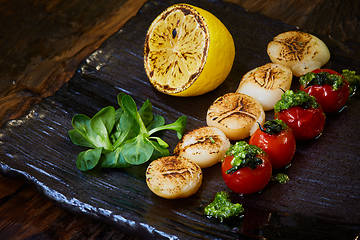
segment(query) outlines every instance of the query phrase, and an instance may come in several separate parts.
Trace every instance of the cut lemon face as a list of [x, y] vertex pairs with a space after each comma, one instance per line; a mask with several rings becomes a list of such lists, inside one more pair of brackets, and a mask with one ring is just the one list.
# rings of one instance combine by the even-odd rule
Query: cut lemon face
[[225, 80], [231, 69], [235, 54], [235, 49], [233, 40], [231, 35], [224, 25], [212, 14], [202, 9], [185, 4], [177, 4], [168, 8], [157, 17], [150, 26], [146, 37], [144, 49], [144, 62], [145, 70], [150, 81], [157, 90], [166, 94], [180, 96], [191, 96], [200, 95], [210, 91], [217, 87]]

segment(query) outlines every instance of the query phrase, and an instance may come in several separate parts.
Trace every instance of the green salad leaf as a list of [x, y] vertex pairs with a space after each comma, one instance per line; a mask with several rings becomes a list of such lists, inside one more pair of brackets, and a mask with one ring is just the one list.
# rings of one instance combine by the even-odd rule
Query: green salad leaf
[[131, 164], [135, 165], [139, 165], [149, 160], [153, 153], [154, 149], [152, 145], [143, 133], [134, 138], [127, 140], [122, 146], [122, 147], [121, 151], [124, 157], [125, 161]]
[[102, 151], [102, 148], [96, 148], [94, 149], [90, 149], [79, 153], [79, 154], [76, 161], [76, 165], [79, 170], [84, 171], [93, 169], [98, 163], [100, 159]]
[[113, 151], [106, 153], [103, 154], [101, 163], [101, 167], [104, 168], [121, 168], [133, 166], [130, 163], [126, 162], [120, 150], [120, 148], [118, 148]]
[[180, 116], [175, 122], [165, 125], [165, 119], [159, 115], [153, 114], [151, 101], [146, 100], [138, 111], [135, 101], [128, 95], [121, 93], [117, 96], [119, 108], [117, 109], [111, 106], [105, 107], [98, 112], [91, 118], [83, 114], [77, 114], [73, 117], [72, 122], [73, 129], [68, 131], [70, 139], [75, 145], [91, 148], [78, 154], [76, 165], [80, 171], [85, 171], [90, 170], [98, 166], [104, 168], [120, 168], [143, 164], [148, 161], [160, 157], [169, 155], [168, 145], [165, 141], [155, 134], [164, 130], [174, 130], [180, 140], [185, 130], [187, 116]]

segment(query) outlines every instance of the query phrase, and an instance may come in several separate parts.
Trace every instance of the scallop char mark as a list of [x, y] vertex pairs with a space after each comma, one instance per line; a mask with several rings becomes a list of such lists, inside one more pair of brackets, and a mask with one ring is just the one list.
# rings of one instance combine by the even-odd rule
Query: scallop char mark
[[296, 31], [291, 31], [289, 32], [281, 33], [272, 40], [268, 45], [267, 52], [272, 62], [282, 64], [290, 67], [294, 75], [298, 77], [307, 73], [326, 64], [330, 58], [330, 53], [327, 47], [324, 42], [315, 36], [307, 33]]
[[310, 53], [312, 47], [310, 43], [313, 37], [309, 34], [295, 31], [291, 31], [284, 34], [283, 36], [279, 35], [279, 36], [274, 38], [274, 41], [280, 44], [282, 47], [280, 51], [279, 58], [286, 61], [303, 61], [306, 55]]
[[291, 79], [292, 75], [291, 70], [281, 65], [272, 63], [269, 63], [252, 70], [246, 74], [244, 76], [242, 79], [238, 89], [241, 89], [244, 85], [248, 84], [252, 84], [256, 86], [267, 90], [271, 90], [278, 89], [284, 85], [284, 82], [288, 82], [289, 76]]
[[263, 108], [259, 102], [252, 97], [245, 94], [239, 93], [228, 93], [216, 100], [210, 107], [207, 114], [207, 119], [206, 119], [208, 126], [213, 126], [221, 129], [230, 140], [238, 140], [243, 139], [250, 136], [255, 123], [255, 126], [258, 120], [261, 124], [263, 123], [265, 114]]
[[274, 63], [269, 63], [262, 66], [256, 68], [246, 73], [242, 79], [236, 92], [240, 93], [245, 94], [252, 97], [258, 101], [262, 106], [265, 111], [271, 110], [274, 106], [277, 101], [280, 100], [282, 93], [290, 88], [292, 80], [292, 71], [290, 68], [280, 64]]
[[158, 165], [159, 169], [158, 170], [161, 175], [165, 180], [166, 178], [173, 179], [177, 179], [177, 181], [181, 181], [182, 180], [186, 182], [187, 179], [192, 176], [193, 172], [197, 171], [198, 166], [192, 164], [188, 164], [188, 161], [185, 160], [181, 158], [173, 157], [169, 157], [171, 158], [161, 158]]
[[197, 191], [201, 184], [202, 180], [202, 172], [200, 167], [194, 163], [184, 158], [177, 156], [170, 156], [166, 157], [160, 158], [152, 162], [148, 167], [146, 173], [146, 181], [148, 186], [152, 192], [161, 197], [171, 199], [178, 198], [187, 197], [193, 194]]
[[176, 163], [173, 161], [169, 161], [172, 163], [167, 165], [169, 166], [165, 166], [159, 170], [161, 175], [165, 178], [167, 178], [174, 179], [178, 181], [182, 181], [186, 182], [186, 180], [191, 174], [190, 170], [189, 169], [184, 167], [184, 166], [179, 165], [179, 161], [176, 162]]
[[174, 152], [178, 152], [180, 151], [179, 147], [181, 147], [181, 150], [184, 151], [189, 148], [205, 149], [209, 150], [213, 150], [219, 147], [220, 143], [218, 142], [222, 140], [220, 138], [213, 130], [213, 128], [209, 127], [203, 127], [194, 130], [186, 134], [181, 141], [177, 146], [177, 148], [175, 148]]
[[210, 108], [208, 113], [211, 120], [216, 122], [227, 127], [227, 122], [232, 122], [231, 118], [239, 118], [239, 117], [248, 122], [256, 121], [260, 114], [256, 107], [255, 107], [253, 102], [249, 100], [247, 96], [243, 94], [228, 93], [219, 99], [215, 101], [213, 105]]
[[188, 159], [196, 163], [202, 168], [209, 167], [219, 162], [223, 158], [226, 151], [230, 146], [230, 141], [226, 136], [220, 129], [213, 127], [201, 127], [203, 128], [196, 129], [184, 135], [182, 139], [175, 148], [174, 153], [180, 156]]

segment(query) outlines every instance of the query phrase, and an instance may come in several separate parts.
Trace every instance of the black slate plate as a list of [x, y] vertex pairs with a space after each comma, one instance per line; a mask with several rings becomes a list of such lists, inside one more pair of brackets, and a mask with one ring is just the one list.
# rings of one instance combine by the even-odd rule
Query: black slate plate
[[[259, 15], [248, 13], [238, 6], [217, 1], [198, 1], [190, 3], [208, 10], [220, 18], [233, 35], [236, 47], [236, 58], [230, 75], [218, 89], [202, 96], [189, 98], [178, 98], [164, 95], [154, 90], [149, 83], [143, 69], [143, 44], [146, 31], [152, 20], [164, 9], [176, 1], [151, 1], [143, 6], [138, 14], [82, 63], [74, 77], [53, 96], [45, 99], [31, 110], [27, 116], [10, 122], [0, 130], [0, 164], [2, 172], [11, 175], [20, 175], [32, 182], [46, 195], [68, 209], [90, 215], [118, 226], [124, 230], [145, 238], [192, 239], [232, 239], [236, 238], [283, 239], [354, 239], [359, 237], [360, 225], [360, 130], [358, 126], [360, 101], [359, 97], [354, 97], [342, 113], [328, 116], [324, 134], [317, 140], [299, 143], [293, 163], [288, 171], [291, 181], [284, 185], [270, 183], [262, 193], [243, 197], [232, 194], [232, 199], [243, 204], [246, 210], [243, 220], [230, 224], [221, 224], [203, 217], [203, 207], [212, 200], [216, 192], [227, 189], [221, 178], [218, 165], [204, 170], [204, 182], [199, 192], [190, 198], [172, 201], [159, 198], [149, 191], [144, 180], [145, 166], [123, 170], [107, 170], [85, 173], [78, 171], [75, 166], [76, 154], [84, 149], [70, 143], [67, 132], [71, 127], [71, 118], [76, 112], [91, 115], [106, 105], [116, 105], [116, 95], [121, 91], [133, 96], [139, 105], [148, 97], [154, 105], [155, 112], [164, 116], [169, 123], [181, 115], [188, 115], [187, 131], [204, 125], [207, 107], [219, 96], [235, 90], [242, 75], [253, 68], [269, 62], [266, 52], [266, 45], [276, 34], [296, 28]], [[332, 57], [328, 66], [337, 70], [347, 67], [356, 69], [360, 65], [358, 59], [349, 59], [341, 49], [335, 46], [324, 36], [320, 36], [330, 47]], [[167, 132], [164, 137], [173, 149], [177, 141], [173, 132]], [[266, 118], [273, 118], [270, 111]]]

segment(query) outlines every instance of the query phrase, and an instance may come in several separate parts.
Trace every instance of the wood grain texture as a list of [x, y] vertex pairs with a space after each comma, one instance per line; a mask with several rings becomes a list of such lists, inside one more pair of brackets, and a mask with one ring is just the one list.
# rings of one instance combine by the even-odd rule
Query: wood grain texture
[[225, 1], [234, 3], [244, 7], [247, 11], [260, 13], [271, 18], [280, 20], [286, 23], [306, 29], [311, 32], [323, 35], [330, 35], [338, 41], [347, 42], [359, 42], [360, 38], [359, 34], [355, 34], [360, 32], [359, 14], [360, 10], [360, 2], [358, 1], [321, 0], [314, 0], [310, 2], [306, 0], [273, 0], [269, 1], [259, 0], [225, 0]]
[[[81, 61], [93, 51], [100, 46], [103, 41], [116, 31], [130, 18], [133, 17], [146, 0], [116, 1], [63, 1], [59, 0], [43, 1], [5, 1], [0, 1], [0, 99], [0, 125], [10, 119], [16, 118], [28, 111], [31, 106], [43, 98], [52, 94], [71, 78]], [[68, 212], [45, 197], [32, 186], [19, 179], [13, 180], [12, 178], [1, 175], [0, 182], [0, 213], [0, 239], [135, 239], [110, 225], [87, 217]]]
[[53, 1], [40, 0], [38, 1], [3, 1], [0, 10], [0, 21], [3, 25], [0, 29], [0, 83], [0, 126], [8, 119], [13, 119], [22, 115], [35, 103], [57, 91], [61, 86], [71, 78], [80, 62], [93, 51], [100, 46], [102, 42], [115, 32], [130, 18], [135, 15], [137, 11], [146, 0], [127, 0], [117, 1], [113, 0], [89, 1], [63, 1], [59, 0]]
[[342, 53], [355, 59], [360, 55], [360, 22], [359, 18], [360, 14], [360, 1], [354, 0], [345, 1], [335, 0], [314, 0], [312, 1], [302, 0], [232, 0], [225, 0], [225, 1], [234, 3], [244, 7], [247, 11], [259, 13], [274, 19], [278, 19], [288, 24], [293, 25], [310, 33], [317, 35], [329, 36], [330, 43], [340, 49]]
[[0, 174], [0, 239], [10, 239], [14, 240], [21, 239], [40, 239], [44, 240], [63, 239], [63, 240], [70, 239], [103, 239], [126, 240], [135, 240], [138, 238], [132, 237], [117, 229], [112, 225], [104, 223], [86, 216], [78, 215], [68, 212], [38, 192], [33, 186], [26, 183], [21, 179], [14, 178], [10, 179]]
[[[144, 1], [86, 1], [63, 1], [59, 0], [39, 1], [16, 1], [0, 0], [0, 123], [5, 123], [8, 119], [17, 118], [46, 96], [52, 95], [63, 83], [68, 81], [76, 70], [85, 73], [82, 80], [74, 80], [63, 87], [63, 91], [41, 106], [51, 109], [54, 105], [68, 108], [71, 114], [78, 112], [89, 114], [108, 104], [115, 104], [113, 97], [119, 90], [136, 92], [140, 97], [144, 93], [141, 87], [145, 84], [141, 64], [135, 64], [122, 70], [115, 67], [109, 67], [106, 63], [127, 63], [130, 55], [135, 62], [141, 60], [139, 49], [130, 47], [119, 52], [108, 52], [111, 56], [104, 54], [93, 55], [87, 59], [90, 63], [78, 68], [80, 62], [128, 19], [135, 14]], [[272, 187], [272, 194], [265, 192], [265, 201], [257, 196], [249, 198], [246, 205], [248, 213], [242, 221], [240, 229], [232, 230], [251, 236], [264, 235], [279, 239], [322, 239], [321, 236], [337, 239], [340, 232], [345, 239], [359, 239], [359, 221], [357, 217], [352, 219], [353, 224], [347, 225], [343, 215], [341, 219], [334, 213], [320, 214], [329, 207], [342, 212], [350, 218], [355, 214], [357, 196], [350, 193], [358, 193], [357, 186], [347, 182], [343, 191], [336, 177], [330, 177], [327, 181], [340, 189], [337, 195], [346, 197], [343, 202], [329, 198], [328, 186], [319, 181], [315, 176], [326, 177], [326, 171], [303, 169], [298, 165], [291, 169], [291, 175], [296, 176], [289, 193], [301, 199], [321, 200], [323, 205], [313, 213], [331, 221], [322, 221], [317, 218], [305, 218], [299, 214], [289, 216], [287, 198], [283, 193], [288, 186]], [[34, 188], [34, 184], [30, 184], [15, 178], [5, 167], [2, 171], [11, 176], [0, 175], [0, 239], [135, 239], [117, 227], [65, 210], [66, 206], [47, 199], [44, 195], [49, 196], [42, 187]], [[250, 11], [264, 14], [275, 19], [298, 26], [307, 31], [324, 36], [331, 35], [326, 40], [331, 46], [331, 50], [335, 57], [328, 65], [337, 68], [360, 67], [357, 57], [359, 54], [359, 1], [314, 0], [309, 5], [307, 1], [253, 1], [227, 0], [241, 5]], [[225, 22], [232, 32], [238, 33], [238, 28], [245, 27], [247, 32], [255, 32], [253, 36], [249, 35], [242, 36], [244, 44], [238, 54], [248, 61], [238, 61], [232, 76], [240, 75], [266, 60], [266, 56], [260, 51], [267, 40], [259, 32], [263, 30], [255, 26], [267, 26], [275, 30], [271, 33], [276, 34], [282, 24], [253, 14], [243, 16], [244, 12], [231, 5], [223, 5], [217, 1], [208, 1], [214, 4], [208, 10], [226, 19], [217, 8], [238, 9], [238, 22], [227, 20]], [[55, 114], [54, 125], [46, 123], [48, 128], [37, 129], [32, 136], [28, 131], [24, 133], [39, 139], [36, 145], [29, 144], [25, 152], [14, 149], [18, 156], [26, 156], [28, 150], [36, 147], [32, 157], [37, 156], [38, 146], [48, 139], [52, 127], [63, 129], [69, 122], [68, 116]], [[167, 107], [178, 110], [182, 103], [192, 107], [193, 99], [182, 100], [147, 92], [144, 96], [137, 99], [138, 103], [148, 96], [157, 98], [157, 112]], [[348, 175], [357, 170], [348, 165], [346, 160], [353, 157], [352, 149], [359, 149], [355, 142], [360, 141], [356, 137], [352, 146], [342, 148], [350, 153], [336, 157], [339, 164], [329, 172], [343, 171]], [[342, 134], [338, 127], [345, 127], [350, 113], [345, 111], [345, 115], [331, 117], [327, 128], [332, 129], [327, 135], [336, 139]], [[186, 205], [193, 201], [185, 201], [185, 209], [167, 201], [156, 200], [163, 207], [172, 208], [190, 216], [202, 209], [186, 210]], [[195, 122], [190, 128], [202, 124], [195, 119], [201, 119], [207, 107], [187, 109]], [[142, 40], [130, 37], [132, 29], [128, 27], [120, 31], [125, 31], [115, 48], [121, 47], [122, 41], [133, 41], [134, 45]], [[216, 189], [210, 188], [217, 184], [216, 178], [204, 183], [204, 188], [211, 190], [206, 196], [210, 199]], [[155, 5], [146, 5], [145, 9], [149, 7], [155, 12], [171, 2], [152, 1]], [[300, 191], [295, 186], [307, 184], [310, 190], [320, 190], [313, 196]], [[316, 145], [316, 151], [303, 163], [310, 167], [314, 164], [313, 160], [320, 152], [321, 146]], [[207, 95], [213, 98], [232, 87], [229, 81], [217, 91]], [[0, 146], [0, 164], [4, 167], [4, 159], [10, 159], [4, 149], [5, 144]], [[122, 85], [122, 80], [132, 76], [134, 87], [130, 89]], [[185, 219], [181, 229], [191, 230], [194, 225], [198, 232], [202, 226], [197, 224], [189, 225]], [[29, 121], [31, 114], [11, 123], [13, 129], [18, 124]], [[163, 208], [151, 208], [149, 213], [155, 215], [163, 212]], [[301, 159], [311, 145], [302, 147], [298, 159]], [[278, 214], [270, 204], [276, 206], [280, 202], [283, 213]], [[62, 128], [56, 125], [56, 120], [59, 116], [64, 119]], [[321, 161], [318, 165], [324, 169], [328, 168], [327, 162]], [[28, 181], [37, 183], [35, 179], [23, 172]], [[156, 226], [156, 217], [148, 217], [148, 221]], [[210, 170], [205, 174], [216, 177], [216, 170]], [[97, 95], [92, 93], [99, 87], [105, 90]], [[45, 122], [34, 122], [34, 129]], [[152, 17], [139, 15], [135, 17], [145, 17], [149, 23]], [[174, 118], [170, 115], [180, 113], [174, 109], [168, 117]], [[359, 101], [355, 100], [351, 106], [356, 108]], [[101, 79], [104, 83], [97, 85], [97, 79]], [[329, 152], [324, 155], [332, 158], [333, 154]], [[121, 21], [117, 28], [112, 24]], [[74, 149], [72, 159], [79, 149]], [[100, 24], [103, 22], [110, 23], [109, 26]], [[61, 143], [66, 138], [57, 138]], [[51, 158], [54, 154], [47, 154], [47, 158]], [[226, 236], [230, 233], [219, 231]], [[303, 176], [313, 176], [310, 180]], [[138, 26], [131, 22], [129, 26]], [[345, 136], [354, 136], [348, 132]], [[171, 217], [169, 221], [178, 221]], [[193, 0], [194, 6], [199, 3]], [[301, 204], [297, 210], [301, 212]], [[64, 94], [70, 90], [70, 95]], [[19, 141], [25, 140], [19, 136]], [[92, 86], [86, 87], [89, 82]], [[203, 6], [208, 6], [202, 1]], [[293, 203], [292, 209], [296, 209]]]
[[[171, 201], [156, 197], [146, 186], [144, 179], [144, 169], [107, 170], [82, 173], [75, 168], [76, 155], [83, 149], [72, 145], [66, 133], [71, 127], [71, 118], [76, 112], [91, 115], [101, 108], [108, 105], [116, 106], [116, 93], [123, 92], [133, 95], [138, 105], [149, 98], [153, 104], [155, 113], [162, 114], [169, 123], [185, 113], [189, 118], [188, 130], [204, 125], [206, 111], [210, 103], [224, 93], [234, 91], [242, 75], [249, 70], [269, 61], [265, 49], [266, 43], [276, 34], [296, 27], [248, 12], [235, 5], [218, 1], [197, 1], [189, 2], [210, 11], [220, 18], [234, 37], [237, 53], [232, 71], [226, 81], [213, 92], [195, 98], [178, 98], [164, 95], [154, 90], [147, 79], [143, 67], [143, 42], [147, 28], [158, 13], [176, 1], [152, 1], [145, 4], [138, 14], [128, 22], [80, 65], [74, 77], [54, 95], [45, 99], [32, 108], [26, 116], [8, 123], [0, 132], [1, 146], [0, 165], [3, 172], [22, 176], [35, 184], [45, 195], [57, 201], [62, 206], [75, 212], [84, 213], [104, 221], [110, 221], [123, 230], [127, 230], [144, 238], [223, 239], [246, 238], [250, 237], [276, 239], [325, 239], [353, 238], [358, 231], [360, 218], [358, 207], [360, 187], [357, 170], [359, 166], [359, 128], [348, 128], [357, 124], [360, 112], [356, 108], [360, 103], [360, 99], [355, 96], [344, 113], [330, 117], [324, 135], [318, 140], [300, 144], [292, 166], [288, 172], [292, 180], [286, 185], [269, 185], [261, 194], [244, 197], [232, 194], [232, 200], [243, 203], [246, 210], [245, 217], [234, 226], [220, 224], [203, 217], [203, 207], [211, 201], [217, 191], [227, 189], [216, 166], [204, 171], [204, 183], [196, 195], [188, 199]], [[345, 65], [358, 70], [359, 60], [345, 55], [341, 49], [337, 49], [326, 36], [320, 36], [329, 46], [334, 56], [327, 66], [338, 69]], [[163, 135], [173, 148], [177, 140], [172, 132]], [[270, 111], [266, 117], [273, 117]]]

